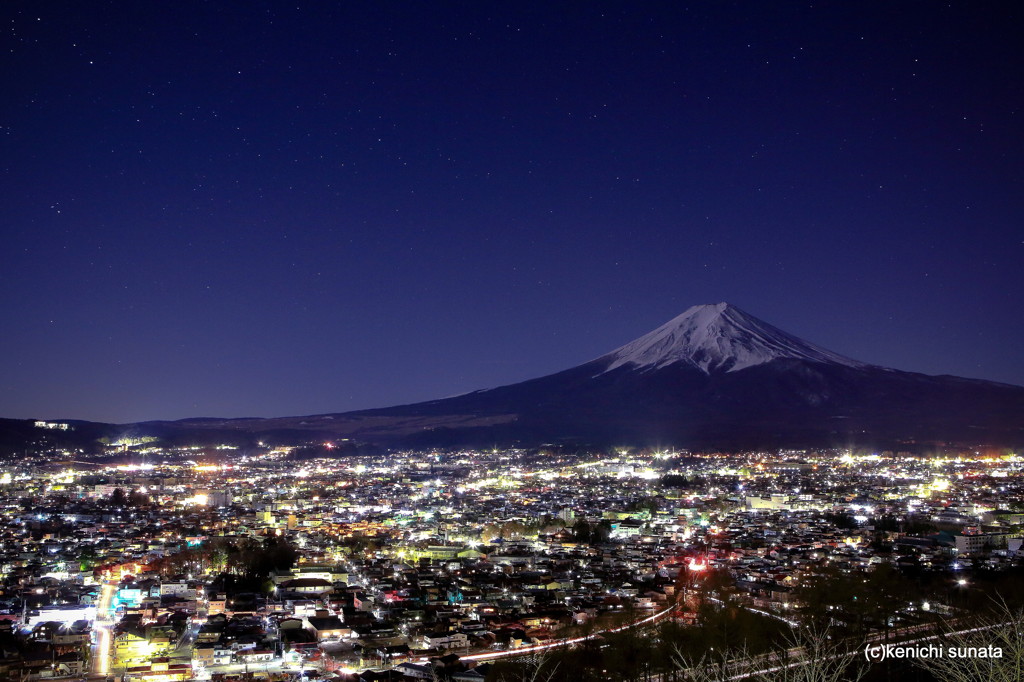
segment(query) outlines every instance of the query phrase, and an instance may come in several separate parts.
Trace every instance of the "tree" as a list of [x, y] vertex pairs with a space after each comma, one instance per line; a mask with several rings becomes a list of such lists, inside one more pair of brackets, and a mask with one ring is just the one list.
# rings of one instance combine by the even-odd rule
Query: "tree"
[[1011, 607], [1004, 601], [997, 601], [992, 611], [979, 617], [969, 624], [961, 620], [947, 624], [945, 632], [940, 636], [938, 643], [944, 652], [944, 656], [914, 658], [914, 663], [932, 674], [936, 679], [952, 682], [1015, 682], [1024, 678], [1024, 609]]
[[551, 663], [544, 654], [534, 654], [525, 657], [521, 660], [499, 668], [493, 678], [498, 682], [549, 682], [555, 679], [555, 674], [559, 666], [557, 662]]
[[80, 551], [78, 556], [79, 568], [82, 571], [91, 570], [96, 563], [96, 552], [94, 547], [90, 545], [84, 545]]
[[825, 520], [831, 523], [838, 529], [849, 530], [856, 529], [859, 525], [852, 515], [846, 512], [840, 512], [838, 513], [826, 513], [824, 516]]
[[500, 532], [502, 538], [509, 539], [521, 539], [526, 533], [526, 526], [522, 523], [518, 521], [512, 520], [501, 525]]
[[592, 527], [586, 520], [581, 518], [575, 524], [572, 529], [576, 540], [582, 543], [590, 543], [592, 536]]
[[763, 682], [856, 682], [867, 674], [868, 668], [862, 656], [863, 648], [859, 640], [845, 640], [833, 637], [828, 628], [818, 629], [801, 628], [793, 631], [787, 639], [784, 650], [777, 651], [773, 657], [777, 663], [774, 667], [758, 674], [757, 679]]
[[108, 499], [108, 506], [120, 508], [125, 506], [127, 502], [127, 496], [123, 488], [117, 487], [113, 491]]
[[497, 524], [489, 523], [484, 525], [481, 531], [481, 542], [484, 544], [492, 544], [500, 535], [500, 530]]
[[857, 682], [867, 673], [867, 667], [861, 659], [862, 647], [834, 637], [828, 629], [800, 628], [792, 631], [773, 652], [763, 655], [751, 655], [745, 645], [737, 649], [707, 650], [698, 660], [678, 652], [675, 660], [677, 669], [688, 682], [722, 682], [740, 677], [757, 682]]
[[[603, 662], [603, 668], [610, 679], [614, 679], [628, 681], [648, 678], [651, 671], [654, 649], [648, 639], [638, 632], [636, 628], [627, 628], [619, 632], [605, 634], [606, 647]], [[635, 619], [634, 613], [624, 619], [628, 622]]]

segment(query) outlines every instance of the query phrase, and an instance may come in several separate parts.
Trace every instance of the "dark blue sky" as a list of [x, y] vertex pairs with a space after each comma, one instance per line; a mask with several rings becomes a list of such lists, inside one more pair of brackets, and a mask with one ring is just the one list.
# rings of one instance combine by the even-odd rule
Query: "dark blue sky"
[[694, 304], [726, 301], [814, 343], [863, 361], [929, 373], [947, 373], [1024, 384], [1024, 165], [1022, 8], [1012, 2], [869, 2], [751, 3], [550, 3], [4, 2], [0, 101], [0, 416], [107, 420], [317, 413], [413, 402], [522, 380], [582, 363], [650, 330]]

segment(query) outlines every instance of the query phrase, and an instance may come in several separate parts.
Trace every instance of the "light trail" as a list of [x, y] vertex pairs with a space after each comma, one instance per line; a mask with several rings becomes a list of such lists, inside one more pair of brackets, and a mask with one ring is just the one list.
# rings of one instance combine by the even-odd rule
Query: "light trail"
[[94, 626], [96, 636], [96, 642], [93, 648], [91, 666], [93, 674], [105, 676], [109, 673], [110, 653], [112, 643], [111, 620], [111, 615], [110, 611], [114, 595], [117, 589], [115, 584], [107, 582], [103, 584], [97, 604], [96, 620]]
[[[665, 617], [676, 607], [674, 605], [652, 615], [637, 621], [582, 637], [562, 639], [546, 643], [527, 646], [511, 650], [496, 652], [490, 652], [461, 656], [460, 660], [482, 661], [508, 657], [520, 656], [532, 653], [567, 647], [596, 639], [605, 634], [619, 632], [653, 623]], [[426, 662], [430, 659], [422, 658], [418, 662]]]
[[109, 624], [101, 624], [99, 627], [99, 639], [96, 654], [93, 662], [94, 672], [100, 675], [107, 675], [109, 671], [109, 656], [112, 637]]

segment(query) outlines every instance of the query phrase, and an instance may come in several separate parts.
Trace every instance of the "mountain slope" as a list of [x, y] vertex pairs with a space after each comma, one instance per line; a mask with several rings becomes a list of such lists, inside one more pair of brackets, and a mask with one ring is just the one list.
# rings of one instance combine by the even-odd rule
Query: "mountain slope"
[[[695, 447], [749, 447], [874, 445], [890, 447], [901, 444], [935, 442], [970, 444], [1017, 445], [1024, 443], [1024, 388], [994, 382], [903, 372], [858, 362], [799, 339], [728, 304], [696, 306], [644, 336], [590, 362], [562, 372], [516, 384], [425, 403], [333, 416], [337, 418], [436, 418], [460, 415], [468, 421], [462, 428], [428, 427], [419, 436], [428, 443], [433, 429], [437, 442], [571, 441], [593, 443], [659, 443]], [[361, 435], [386, 437], [386, 433], [369, 430]]]
[[905, 448], [938, 443], [961, 445], [1024, 446], [1024, 387], [948, 376], [929, 376], [861, 363], [799, 339], [726, 303], [693, 307], [657, 329], [605, 355], [571, 369], [519, 383], [428, 402], [347, 413], [264, 419], [195, 419], [121, 426], [135, 434], [151, 433], [171, 442], [268, 440], [286, 442], [338, 437], [385, 446], [528, 445], [555, 442], [595, 445], [671, 445], [694, 448], [846, 447], [850, 445]]

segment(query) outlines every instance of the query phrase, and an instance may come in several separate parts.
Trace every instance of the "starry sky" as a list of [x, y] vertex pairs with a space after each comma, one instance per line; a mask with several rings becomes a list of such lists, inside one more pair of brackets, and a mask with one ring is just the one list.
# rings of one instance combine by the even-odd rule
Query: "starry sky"
[[524, 380], [586, 362], [658, 326], [694, 304], [727, 301], [797, 336], [858, 360], [902, 369], [1024, 384], [1024, 165], [1023, 6], [1013, 2], [386, 2], [8, 2], [2, 4], [0, 89], [0, 417], [126, 421], [204, 416], [278, 416], [332, 412], [413, 402]]

